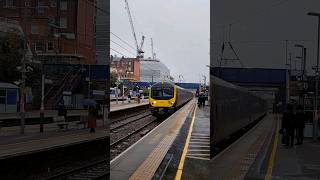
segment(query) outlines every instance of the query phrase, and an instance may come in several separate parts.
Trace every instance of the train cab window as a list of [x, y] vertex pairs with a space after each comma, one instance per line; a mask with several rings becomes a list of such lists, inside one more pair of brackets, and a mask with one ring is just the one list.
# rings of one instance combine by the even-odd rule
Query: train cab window
[[167, 100], [173, 98], [174, 96], [173, 92], [173, 88], [153, 88], [151, 93], [151, 97], [155, 99], [163, 100]]
[[163, 97], [170, 98], [173, 96], [173, 92], [171, 88], [164, 88], [163, 91]]

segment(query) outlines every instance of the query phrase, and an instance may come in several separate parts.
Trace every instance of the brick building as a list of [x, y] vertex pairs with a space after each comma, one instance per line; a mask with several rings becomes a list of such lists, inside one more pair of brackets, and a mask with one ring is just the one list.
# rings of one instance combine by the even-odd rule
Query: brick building
[[2, 0], [0, 3], [0, 17], [3, 17], [15, 20], [19, 22], [27, 38], [29, 47], [33, 54], [34, 58], [41, 60], [46, 60], [51, 63], [67, 63], [76, 64], [80, 63], [91, 64], [96, 64], [95, 39], [95, 27], [96, 15], [95, 0]]
[[126, 58], [112, 57], [111, 59], [110, 72], [117, 74], [117, 76], [121, 79], [123, 79], [131, 81], [140, 81], [140, 62], [138, 58]]

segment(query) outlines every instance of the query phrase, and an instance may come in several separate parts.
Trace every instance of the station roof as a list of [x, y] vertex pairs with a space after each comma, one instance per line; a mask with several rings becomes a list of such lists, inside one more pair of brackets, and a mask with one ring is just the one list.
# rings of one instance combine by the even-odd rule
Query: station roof
[[18, 89], [19, 87], [13, 84], [4, 82], [0, 82], [0, 88], [6, 88], [10, 89], [8, 88], [13, 89]]

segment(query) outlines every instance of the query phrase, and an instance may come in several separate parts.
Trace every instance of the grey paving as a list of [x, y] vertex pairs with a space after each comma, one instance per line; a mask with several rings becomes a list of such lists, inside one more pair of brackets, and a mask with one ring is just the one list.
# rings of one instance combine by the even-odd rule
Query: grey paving
[[293, 148], [289, 148], [279, 144], [278, 145], [276, 158], [273, 170], [273, 179], [307, 179], [305, 180], [312, 179], [320, 179], [320, 142], [315, 142], [311, 139], [305, 139], [304, 144], [302, 145], [294, 146]]
[[[261, 148], [263, 143], [267, 139], [269, 134], [271, 134], [274, 126], [273, 116], [267, 116], [252, 129], [246, 134], [233, 144], [224, 151], [219, 154], [214, 158], [210, 160], [193, 159], [187, 158], [185, 164], [183, 172], [182, 179], [205, 179], [244, 179], [245, 175], [248, 171], [249, 167], [252, 165], [257, 154]], [[206, 132], [205, 125], [199, 126], [195, 126], [195, 131], [199, 130], [199, 132]], [[199, 117], [201, 117], [201, 108], [199, 111]], [[206, 120], [201, 123], [206, 125]]]

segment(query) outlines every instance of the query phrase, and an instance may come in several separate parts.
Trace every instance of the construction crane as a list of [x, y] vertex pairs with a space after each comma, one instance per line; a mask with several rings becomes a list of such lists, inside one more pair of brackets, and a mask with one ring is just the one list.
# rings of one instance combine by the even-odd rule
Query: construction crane
[[152, 59], [155, 60], [156, 60], [156, 53], [154, 51], [153, 40], [151, 37], [151, 43], [152, 55]]
[[144, 51], [142, 49], [144, 42], [145, 36], [142, 35], [142, 39], [140, 45], [140, 47], [137, 40], [137, 38], [134, 27], [133, 21], [130, 10], [129, 5], [127, 0], [125, 0], [125, 6], [128, 14], [129, 20], [131, 27], [131, 28], [135, 42], [137, 50], [137, 58], [143, 58], [144, 56]]

